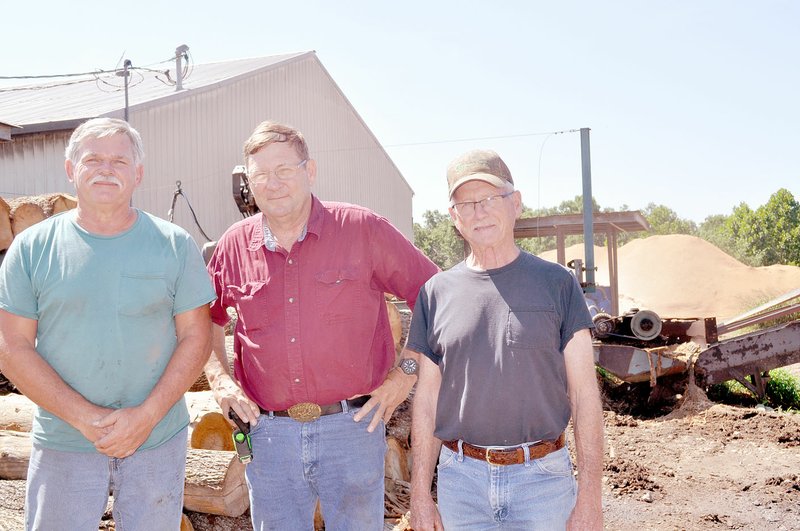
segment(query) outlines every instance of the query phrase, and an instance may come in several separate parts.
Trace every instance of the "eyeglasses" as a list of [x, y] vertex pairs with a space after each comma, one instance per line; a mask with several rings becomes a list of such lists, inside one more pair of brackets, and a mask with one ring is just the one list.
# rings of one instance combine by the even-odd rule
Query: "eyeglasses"
[[274, 174], [280, 181], [285, 181], [291, 179], [296, 176], [298, 170], [308, 162], [308, 158], [295, 165], [283, 165], [274, 170], [260, 171], [252, 175], [253, 176], [248, 175], [248, 180], [254, 185], [259, 185], [267, 182], [270, 174]]
[[451, 205], [461, 217], [468, 217], [474, 215], [477, 204], [486, 209], [493, 207], [497, 207], [501, 204], [502, 200], [512, 195], [515, 191], [512, 191], [505, 194], [490, 196], [478, 201], [468, 201], [456, 203]]

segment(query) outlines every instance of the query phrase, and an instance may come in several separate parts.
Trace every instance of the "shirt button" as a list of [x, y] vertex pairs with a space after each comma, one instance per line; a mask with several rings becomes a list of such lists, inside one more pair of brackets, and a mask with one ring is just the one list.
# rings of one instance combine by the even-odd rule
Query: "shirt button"
[[293, 259], [289, 259], [288, 262], [288, 264], [292, 265], [294, 263]]
[[300, 379], [299, 378], [295, 378], [294, 381], [296, 383], [300, 383]]
[[296, 341], [296, 339], [297, 338], [294, 337], [290, 338], [290, 342], [293, 343], [297, 342]]
[[295, 298], [292, 297], [288, 298], [288, 302], [291, 303], [295, 302], [294, 301], [294, 299]]

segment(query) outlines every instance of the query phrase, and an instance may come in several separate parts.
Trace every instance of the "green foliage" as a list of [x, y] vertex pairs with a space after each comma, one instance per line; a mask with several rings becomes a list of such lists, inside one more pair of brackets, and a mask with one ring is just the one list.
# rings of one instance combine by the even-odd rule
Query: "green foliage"
[[770, 197], [767, 203], [754, 210], [744, 203], [736, 206], [725, 224], [726, 237], [732, 244], [732, 248], [726, 250], [749, 265], [765, 266], [777, 264], [794, 265], [800, 266], [800, 205], [788, 190], [780, 189]]
[[415, 223], [413, 227], [414, 233], [414, 243], [423, 253], [443, 270], [447, 270], [464, 259], [464, 243], [454, 226], [448, 214], [430, 210], [423, 213], [424, 224]]
[[[764, 402], [774, 408], [778, 408], [788, 411], [800, 411], [800, 381], [785, 369], [776, 369], [769, 372], [769, 378], [765, 386], [765, 397]], [[758, 403], [756, 397], [744, 386], [736, 380], [730, 380], [725, 382], [711, 386], [708, 391], [707, 396], [712, 400], [729, 404], [752, 406]]]
[[786, 369], [777, 369], [769, 372], [770, 378], [765, 387], [766, 398], [773, 407], [778, 407], [788, 410], [800, 410], [800, 381], [791, 374]]
[[643, 216], [646, 218], [651, 227], [651, 231], [646, 235], [688, 234], [694, 236], [697, 232], [697, 225], [692, 221], [679, 218], [676, 212], [666, 206], [650, 203], [642, 211]]
[[698, 229], [697, 236], [709, 242], [741, 262], [751, 265], [742, 249], [737, 249], [737, 243], [728, 227], [728, 216], [719, 214], [707, 217], [700, 225]]
[[710, 400], [727, 404], [753, 406], [757, 404], [756, 398], [749, 390], [736, 380], [731, 380], [710, 386], [707, 391], [707, 395]]

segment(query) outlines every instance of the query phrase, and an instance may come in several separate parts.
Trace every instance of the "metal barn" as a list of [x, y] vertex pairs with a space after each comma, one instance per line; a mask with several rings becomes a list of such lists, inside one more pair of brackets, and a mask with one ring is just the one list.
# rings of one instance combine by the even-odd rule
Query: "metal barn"
[[[84, 120], [100, 116], [124, 118], [126, 95], [128, 120], [142, 134], [146, 152], [144, 181], [134, 196], [134, 205], [166, 219], [177, 181], [193, 207], [201, 227], [211, 239], [217, 239], [229, 225], [242, 217], [232, 197], [232, 167], [242, 163], [242, 144], [256, 125], [267, 118], [291, 124], [304, 132], [319, 169], [314, 191], [321, 199], [356, 203], [372, 209], [392, 221], [407, 237], [412, 238], [412, 189], [314, 53], [308, 52], [181, 67], [180, 47], [170, 73], [132, 69], [127, 77], [112, 73], [91, 76], [68, 84], [58, 82], [33, 88], [0, 89], [0, 118], [7, 140], [0, 139], [0, 196], [9, 197], [56, 192], [74, 192], [64, 173], [64, 148], [73, 129]], [[200, 245], [206, 242], [193, 220], [186, 202], [179, 196], [173, 220], [189, 231]], [[176, 80], [176, 72], [184, 74]]]

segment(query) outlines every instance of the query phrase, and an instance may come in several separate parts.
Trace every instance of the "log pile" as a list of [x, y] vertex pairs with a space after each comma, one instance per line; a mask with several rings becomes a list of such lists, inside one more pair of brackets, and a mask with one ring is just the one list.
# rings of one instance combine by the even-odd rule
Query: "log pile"
[[54, 193], [34, 196], [26, 196], [7, 199], [0, 198], [0, 251], [6, 250], [10, 245], [14, 237], [27, 228], [50, 216], [76, 207], [77, 201], [75, 197], [65, 193]]
[[[190, 412], [190, 436], [188, 441], [184, 503], [187, 516], [181, 528], [203, 530], [240, 529], [249, 519], [249, 497], [244, 474], [245, 466], [239, 462], [232, 448], [231, 437], [232, 428], [223, 417], [209, 391], [194, 393], [187, 393], [186, 397]], [[410, 428], [410, 408], [408, 399], [398, 409], [387, 427], [387, 443], [385, 489], [385, 516], [387, 525], [394, 525], [407, 514], [409, 507], [409, 489], [411, 458], [408, 443]], [[0, 398], [0, 480], [22, 480], [26, 478], [31, 448], [30, 430], [34, 404], [22, 395], [10, 394]], [[324, 529], [324, 518], [318, 507], [315, 522], [315, 529]]]
[[235, 452], [228, 451], [206, 450], [190, 448], [187, 453], [186, 476], [184, 495], [184, 508], [191, 511], [233, 517], [241, 516], [249, 507], [248, 492], [244, 475], [245, 465], [239, 462]]

